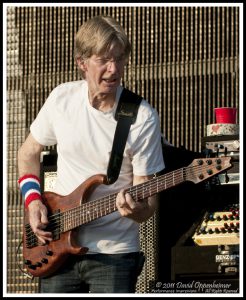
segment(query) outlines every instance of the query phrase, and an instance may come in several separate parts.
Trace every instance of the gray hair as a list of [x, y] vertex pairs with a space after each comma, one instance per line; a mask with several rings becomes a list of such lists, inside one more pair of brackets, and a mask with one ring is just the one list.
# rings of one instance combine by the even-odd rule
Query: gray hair
[[114, 18], [107, 16], [96, 16], [83, 24], [79, 29], [75, 37], [75, 61], [78, 57], [82, 60], [87, 59], [93, 55], [101, 55], [109, 50], [111, 45], [115, 42], [121, 46], [123, 50], [124, 48], [125, 57], [128, 58], [130, 54], [131, 50], [131, 45], [126, 34], [124, 30], [121, 26]]

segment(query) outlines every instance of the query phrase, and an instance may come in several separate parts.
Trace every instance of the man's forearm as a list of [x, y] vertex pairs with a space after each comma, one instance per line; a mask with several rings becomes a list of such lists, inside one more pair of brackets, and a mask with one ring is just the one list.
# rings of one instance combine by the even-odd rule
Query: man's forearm
[[43, 146], [39, 144], [35, 141], [31, 135], [29, 135], [25, 142], [23, 144], [20, 148], [18, 152], [18, 167], [19, 175], [20, 177], [26, 174], [32, 174], [38, 176], [40, 175], [40, 154], [43, 148]]

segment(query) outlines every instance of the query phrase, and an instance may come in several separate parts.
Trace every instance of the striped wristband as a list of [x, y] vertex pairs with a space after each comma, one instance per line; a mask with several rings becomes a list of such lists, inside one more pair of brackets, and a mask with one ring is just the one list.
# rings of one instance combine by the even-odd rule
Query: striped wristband
[[27, 208], [31, 201], [32, 202], [34, 200], [40, 200], [42, 201], [41, 193], [40, 182], [39, 178], [36, 176], [31, 174], [27, 174], [20, 178], [19, 178], [18, 182], [21, 193], [23, 198], [25, 202], [25, 207]]

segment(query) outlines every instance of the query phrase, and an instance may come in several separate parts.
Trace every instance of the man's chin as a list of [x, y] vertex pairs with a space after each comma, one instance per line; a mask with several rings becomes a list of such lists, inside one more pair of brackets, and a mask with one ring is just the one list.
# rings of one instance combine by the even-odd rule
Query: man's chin
[[103, 93], [107, 94], [111, 94], [116, 92], [118, 85], [113, 85], [115, 86], [104, 86], [103, 91]]

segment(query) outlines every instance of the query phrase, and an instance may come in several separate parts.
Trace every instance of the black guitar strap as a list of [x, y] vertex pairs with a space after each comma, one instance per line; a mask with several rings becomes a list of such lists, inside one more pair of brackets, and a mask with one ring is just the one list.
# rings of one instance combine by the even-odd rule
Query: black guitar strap
[[142, 97], [134, 93], [129, 90], [124, 88], [121, 94], [115, 115], [115, 119], [117, 120], [117, 124], [114, 136], [113, 144], [111, 154], [109, 161], [107, 172], [107, 176], [108, 184], [114, 183], [118, 178], [120, 171], [123, 159], [123, 155], [131, 124], [135, 122], [137, 115], [139, 106], [142, 100]]

